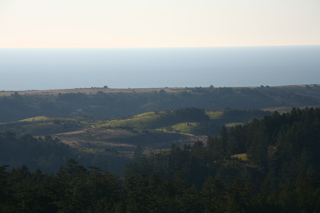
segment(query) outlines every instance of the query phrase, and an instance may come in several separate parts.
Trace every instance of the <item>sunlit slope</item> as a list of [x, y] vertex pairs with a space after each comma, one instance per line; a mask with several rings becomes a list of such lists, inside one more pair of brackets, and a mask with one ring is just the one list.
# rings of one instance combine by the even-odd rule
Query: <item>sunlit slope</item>
[[259, 118], [263, 117], [267, 113], [262, 111], [254, 110], [245, 111], [237, 110], [206, 110], [195, 108], [183, 108], [185, 109], [150, 112], [144, 113], [127, 118], [122, 118], [104, 121], [102, 121], [97, 124], [93, 125], [93, 128], [128, 129], [142, 131], [149, 131], [168, 132], [192, 134], [212, 134], [223, 126], [231, 127], [235, 125], [246, 123], [256, 117]]
[[37, 116], [33, 117], [24, 119], [14, 122], [8, 122], [0, 124], [0, 130], [9, 130], [19, 135], [23, 134], [42, 135], [46, 135], [59, 133], [73, 131], [84, 128], [85, 127], [91, 125], [91, 120], [87, 118], [77, 117], [68, 117], [46, 116]]
[[110, 128], [128, 128], [145, 129], [149, 129], [150, 127], [160, 125], [159, 122], [160, 122], [160, 118], [170, 112], [162, 111], [158, 112], [150, 112], [144, 113], [127, 118], [122, 118], [111, 120], [101, 122], [101, 124], [94, 125], [95, 128], [103, 127]]
[[182, 123], [191, 122], [207, 122], [211, 120], [207, 113], [203, 109], [193, 108], [182, 108], [184, 109], [162, 111], [150, 112], [144, 113], [127, 118], [123, 118], [111, 120], [105, 122], [97, 125], [94, 127], [117, 128], [129, 128], [142, 130], [144, 129], [148, 130], [152, 130], [160, 128], [169, 127]]
[[21, 122], [36, 122], [49, 121], [56, 122], [71, 121], [75, 121], [79, 120], [77, 118], [65, 117], [48, 116], [38, 116], [29, 118], [23, 119], [18, 121]]
[[211, 135], [218, 134], [222, 126], [230, 127], [248, 122], [255, 118], [261, 118], [269, 112], [254, 110], [233, 110], [229, 109], [221, 110], [205, 110], [191, 107], [174, 110], [148, 112], [129, 117], [107, 120], [97, 120], [86, 117], [70, 117], [42, 116], [32, 117], [13, 122], [9, 122], [0, 124], [0, 130], [9, 130], [19, 134], [24, 134], [26, 133], [36, 135], [54, 134], [87, 129], [122, 129], [141, 132], [152, 132], [188, 134], [201, 135]]

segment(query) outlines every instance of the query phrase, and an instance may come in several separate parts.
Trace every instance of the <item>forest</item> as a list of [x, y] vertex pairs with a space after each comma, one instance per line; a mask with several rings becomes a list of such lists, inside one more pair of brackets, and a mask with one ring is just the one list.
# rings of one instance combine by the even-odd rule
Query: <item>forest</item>
[[31, 94], [37, 91], [0, 92], [0, 212], [320, 212], [320, 158], [318, 154], [320, 150], [320, 86], [316, 85], [301, 86], [241, 88], [168, 88], [149, 90], [126, 90], [116, 92], [106, 88], [99, 89], [95, 88], [75, 93], [66, 92]]
[[[308, 108], [302, 110], [294, 109], [287, 113], [280, 114], [276, 112], [270, 116], [266, 116], [260, 121], [256, 119], [245, 125], [240, 125], [227, 129], [223, 126], [219, 135], [210, 137], [205, 143], [199, 141], [193, 144], [182, 147], [173, 144], [170, 150], [151, 154], [147, 156], [137, 152], [135, 158], [135, 162], [127, 164], [123, 176], [105, 171], [93, 166], [84, 167], [75, 160], [69, 159], [65, 165], [61, 166], [56, 174], [44, 173], [39, 169], [32, 173], [25, 165], [8, 171], [6, 165], [0, 167], [0, 184], [1, 190], [0, 208], [4, 212], [179, 212], [235, 212], [320, 212], [320, 181], [319, 177], [320, 125], [320, 109]], [[14, 135], [7, 133], [4, 137], [14, 141]], [[52, 142], [51, 138], [45, 139]]]

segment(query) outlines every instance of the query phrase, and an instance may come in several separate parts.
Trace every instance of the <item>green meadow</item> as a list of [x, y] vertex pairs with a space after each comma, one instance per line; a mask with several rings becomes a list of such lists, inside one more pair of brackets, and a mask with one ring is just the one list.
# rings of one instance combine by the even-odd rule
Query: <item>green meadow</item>
[[[190, 134], [200, 123], [205, 121], [198, 120], [200, 122], [193, 122], [192, 120], [185, 122], [179, 122], [179, 121], [174, 114], [174, 110], [167, 111], [163, 111], [149, 112], [140, 114], [127, 118], [123, 118], [108, 120], [104, 122], [100, 122], [91, 126], [94, 128], [113, 128], [111, 129], [123, 128], [141, 130], [157, 131], [164, 132], [186, 133]], [[210, 119], [210, 121], [217, 120], [223, 116], [223, 111], [219, 110], [220, 111], [206, 110], [205, 113]]]

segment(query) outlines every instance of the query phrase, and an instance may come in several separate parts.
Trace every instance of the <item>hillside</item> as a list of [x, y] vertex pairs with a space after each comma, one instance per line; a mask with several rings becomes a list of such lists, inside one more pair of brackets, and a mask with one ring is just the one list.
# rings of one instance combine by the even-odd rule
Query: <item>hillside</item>
[[[98, 211], [117, 212], [181, 212], [253, 212], [319, 212], [320, 208], [320, 168], [319, 164], [320, 138], [320, 108], [307, 108], [302, 110], [293, 108], [290, 112], [280, 114], [276, 112], [259, 120], [255, 119], [247, 124], [233, 127], [229, 130], [222, 128], [218, 136], [209, 137], [206, 142], [200, 141], [181, 147], [173, 143], [169, 150], [144, 155], [141, 148], [135, 151], [133, 161], [127, 164], [122, 177], [110, 173], [92, 165], [87, 167], [70, 158], [55, 174], [42, 173], [40, 169], [32, 173], [25, 165], [7, 172], [7, 166], [0, 166], [0, 186], [2, 197], [0, 201], [0, 209], [4, 211], [52, 212], [61, 211], [94, 212]], [[7, 145], [22, 142], [27, 151], [26, 140], [31, 144], [49, 144], [51, 149], [39, 149], [38, 154], [55, 149], [68, 151], [67, 146], [57, 146], [58, 141], [48, 137], [43, 140], [28, 137], [16, 138], [13, 134], [0, 134], [0, 141], [7, 140]], [[47, 163], [46, 159], [42, 158], [42, 162]], [[132, 119], [147, 116], [142, 115]], [[44, 120], [42, 117], [34, 120]], [[4, 152], [0, 157], [8, 153]]]
[[[50, 206], [55, 210], [85, 209], [89, 211], [101, 210], [116, 211], [150, 212], [157, 208], [165, 212], [176, 212], [181, 209], [186, 212], [196, 212], [200, 209], [212, 212], [257, 212], [261, 210], [279, 212], [311, 212], [320, 210], [319, 191], [320, 187], [319, 170], [320, 112], [318, 107], [307, 108], [303, 106], [316, 106], [320, 104], [319, 85], [305, 86], [242, 88], [212, 88], [156, 89], [152, 92], [142, 91], [101, 91], [97, 89], [90, 89], [84, 93], [33, 94], [28, 92], [5, 94], [0, 98], [1, 117], [0, 130], [0, 191], [4, 195], [0, 202], [0, 208], [7, 210], [20, 210], [24, 208], [42, 210]], [[121, 177], [109, 173], [108, 171], [118, 173]]]
[[304, 85], [302, 86], [294, 86], [272, 87], [265, 86], [250, 88], [217, 88], [213, 87], [203, 88], [170, 88], [148, 89], [112, 89], [102, 88], [63, 90], [36, 91], [0, 92], [0, 122], [4, 122], [15, 121], [38, 116], [84, 116], [99, 119], [106, 119], [137, 115], [142, 113], [154, 111], [173, 110], [188, 107], [219, 110], [228, 108], [233, 109], [257, 109], [275, 107], [299, 107], [320, 105], [320, 85]]
[[[286, 112], [291, 110], [292, 106], [299, 107], [320, 105], [320, 85], [303, 85], [301, 86], [294, 86], [272, 87], [264, 86], [252, 88], [216, 88], [212, 86], [207, 88], [180, 88], [116, 89], [100, 88], [65, 90], [0, 92], [0, 130], [4, 133], [8, 131], [15, 133], [18, 137], [27, 134], [42, 138], [49, 135], [72, 148], [73, 152], [78, 156], [78, 160], [83, 159], [89, 164], [99, 165], [103, 168], [114, 169], [123, 167], [124, 163], [133, 158], [137, 146], [142, 146], [145, 154], [169, 149], [172, 143], [180, 145], [191, 144], [199, 140], [205, 142], [208, 135], [218, 135], [222, 126], [230, 128], [239, 124], [245, 124], [256, 118], [260, 119], [274, 111]], [[101, 162], [121, 162], [122, 165], [109, 167], [113, 164], [105, 165]]]
[[48, 135], [57, 138], [62, 142], [79, 151], [109, 156], [114, 155], [125, 157], [131, 157], [134, 149], [138, 145], [145, 147], [146, 152], [155, 151], [159, 149], [168, 149], [172, 143], [185, 144], [189, 144], [199, 140], [205, 141], [207, 135], [213, 135], [218, 134], [222, 126], [230, 127], [242, 123], [246, 123], [256, 118], [261, 118], [269, 113], [264, 111], [254, 110], [205, 110], [197, 108], [184, 108], [182, 109], [161, 111], [149, 112], [133, 116], [121, 118], [104, 120], [100, 119], [93, 119], [85, 117], [71, 117], [41, 116], [29, 118], [14, 122], [6, 122], [0, 124], [0, 130], [4, 131], [10, 131], [18, 135], [29, 134], [41, 137]]

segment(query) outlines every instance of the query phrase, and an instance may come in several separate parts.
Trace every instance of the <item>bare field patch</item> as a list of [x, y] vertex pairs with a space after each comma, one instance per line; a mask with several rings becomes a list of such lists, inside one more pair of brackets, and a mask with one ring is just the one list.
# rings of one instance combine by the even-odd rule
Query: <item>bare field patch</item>
[[182, 146], [185, 144], [191, 144], [198, 140], [206, 141], [206, 137], [202, 137], [198, 136], [164, 132], [133, 132], [129, 130], [117, 129], [85, 129], [83, 130], [76, 131], [65, 133], [57, 134], [52, 136], [58, 138], [62, 142], [79, 151], [79, 152], [83, 152], [108, 155], [113, 155], [130, 157], [132, 153], [137, 145], [141, 145], [149, 152], [156, 152], [162, 149], [166, 149], [170, 148], [171, 144], [175, 143]]

